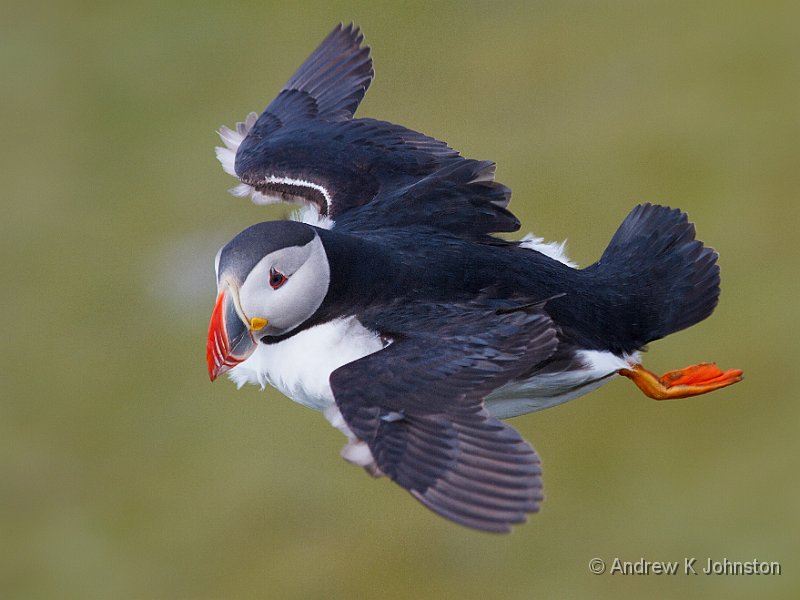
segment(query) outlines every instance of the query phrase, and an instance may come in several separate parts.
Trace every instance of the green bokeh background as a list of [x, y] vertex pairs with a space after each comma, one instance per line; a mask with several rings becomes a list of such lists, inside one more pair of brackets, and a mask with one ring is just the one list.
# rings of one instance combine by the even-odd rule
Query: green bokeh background
[[[0, 598], [200, 599], [273, 598], [800, 597], [800, 431], [798, 352], [800, 131], [800, 4], [794, 2], [414, 2], [34, 2], [2, 6], [0, 41], [2, 313], [0, 428]], [[650, 402], [626, 381], [615, 381], [587, 398], [513, 422], [544, 458], [546, 499], [542, 512], [507, 537], [475, 533], [439, 519], [386, 480], [373, 481], [337, 456], [344, 439], [319, 416], [270, 391], [208, 383], [203, 350], [214, 295], [213, 258], [217, 248], [248, 224], [285, 215], [285, 208], [259, 208], [225, 194], [234, 181], [222, 172], [213, 155], [216, 128], [262, 108], [336, 22], [354, 20], [364, 28], [378, 74], [359, 114], [395, 121], [441, 138], [471, 157], [497, 160], [499, 179], [514, 189], [512, 207], [528, 229], [551, 240], [569, 239], [570, 255], [584, 266], [594, 261], [627, 211], [640, 200], [667, 203], [688, 210], [701, 238], [719, 250], [723, 276], [722, 304], [707, 322], [652, 345], [645, 364], [659, 372], [707, 359], [747, 370], [745, 383], [705, 397], [665, 403]], [[781, 561], [782, 576], [595, 576], [587, 568], [591, 557], [682, 561], [684, 556]]]

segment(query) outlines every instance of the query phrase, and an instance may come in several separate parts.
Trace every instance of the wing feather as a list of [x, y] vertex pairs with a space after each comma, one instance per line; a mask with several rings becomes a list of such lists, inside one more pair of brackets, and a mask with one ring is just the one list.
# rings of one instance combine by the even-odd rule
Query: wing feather
[[359, 28], [352, 25], [344, 26], [340, 24], [334, 28], [317, 48], [296, 71], [278, 95], [266, 108], [256, 125], [260, 135], [264, 136], [274, 131], [277, 119], [283, 126], [302, 119], [317, 118], [327, 120], [342, 120], [351, 119], [368, 88], [374, 75], [369, 46], [362, 47], [363, 36]]
[[363, 45], [363, 36], [357, 27], [338, 25], [300, 67], [277, 96], [256, 119], [253, 114], [233, 129], [219, 129], [224, 146], [217, 149], [217, 155], [225, 171], [243, 182], [231, 191], [238, 196], [251, 196], [256, 203], [298, 202], [314, 206], [320, 215], [332, 218], [336, 227], [357, 230], [420, 226], [470, 237], [517, 230], [520, 222], [506, 209], [512, 192], [506, 186], [494, 181], [495, 165], [491, 162], [466, 159], [446, 143], [398, 125], [373, 119], [352, 119], [374, 76], [369, 47]]
[[354, 434], [367, 443], [379, 468], [428, 508], [462, 525], [488, 531], [507, 532], [512, 524], [525, 521], [525, 514], [536, 511], [542, 499], [539, 457], [513, 428], [491, 417], [482, 405], [485, 396], [534, 364], [547, 359], [557, 347], [556, 331], [540, 306], [501, 313], [491, 308], [457, 304], [420, 307], [399, 307], [382, 313], [380, 331], [395, 338], [387, 348], [335, 370], [330, 379], [336, 403]]

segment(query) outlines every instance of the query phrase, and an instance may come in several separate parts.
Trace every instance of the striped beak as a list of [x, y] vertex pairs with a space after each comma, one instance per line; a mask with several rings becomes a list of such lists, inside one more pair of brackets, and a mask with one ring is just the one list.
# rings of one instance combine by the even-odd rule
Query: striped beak
[[228, 284], [218, 296], [212, 314], [209, 327], [207, 345], [207, 362], [209, 376], [212, 382], [220, 375], [228, 371], [245, 360], [253, 353], [257, 346], [257, 342], [252, 333], [252, 329], [240, 316], [237, 306], [236, 291]]

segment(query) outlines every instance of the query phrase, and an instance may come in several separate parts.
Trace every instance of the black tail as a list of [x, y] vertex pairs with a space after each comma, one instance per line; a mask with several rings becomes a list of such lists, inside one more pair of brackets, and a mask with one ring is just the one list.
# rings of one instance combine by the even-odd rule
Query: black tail
[[636, 206], [622, 223], [599, 261], [593, 268], [606, 284], [612, 307], [622, 310], [614, 320], [620, 325], [616, 338], [621, 341], [621, 350], [630, 351], [640, 348], [647, 343], [688, 327], [708, 317], [717, 305], [720, 292], [719, 268], [716, 263], [718, 254], [695, 239], [695, 229], [686, 214], [677, 209], [649, 204]]

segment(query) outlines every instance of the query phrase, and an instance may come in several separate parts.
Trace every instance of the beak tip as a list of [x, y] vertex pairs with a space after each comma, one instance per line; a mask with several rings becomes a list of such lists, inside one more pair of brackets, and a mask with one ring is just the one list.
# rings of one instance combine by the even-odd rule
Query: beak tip
[[256, 344], [250, 332], [232, 311], [229, 304], [226, 314], [225, 304], [226, 300], [226, 294], [224, 290], [218, 295], [209, 326], [206, 348], [206, 356], [209, 378], [212, 383], [221, 375], [227, 372], [248, 358], [256, 348]]
[[207, 370], [210, 381], [213, 382], [222, 374], [229, 370], [230, 368], [226, 362], [226, 357], [218, 352], [216, 348], [210, 344], [207, 350]]

